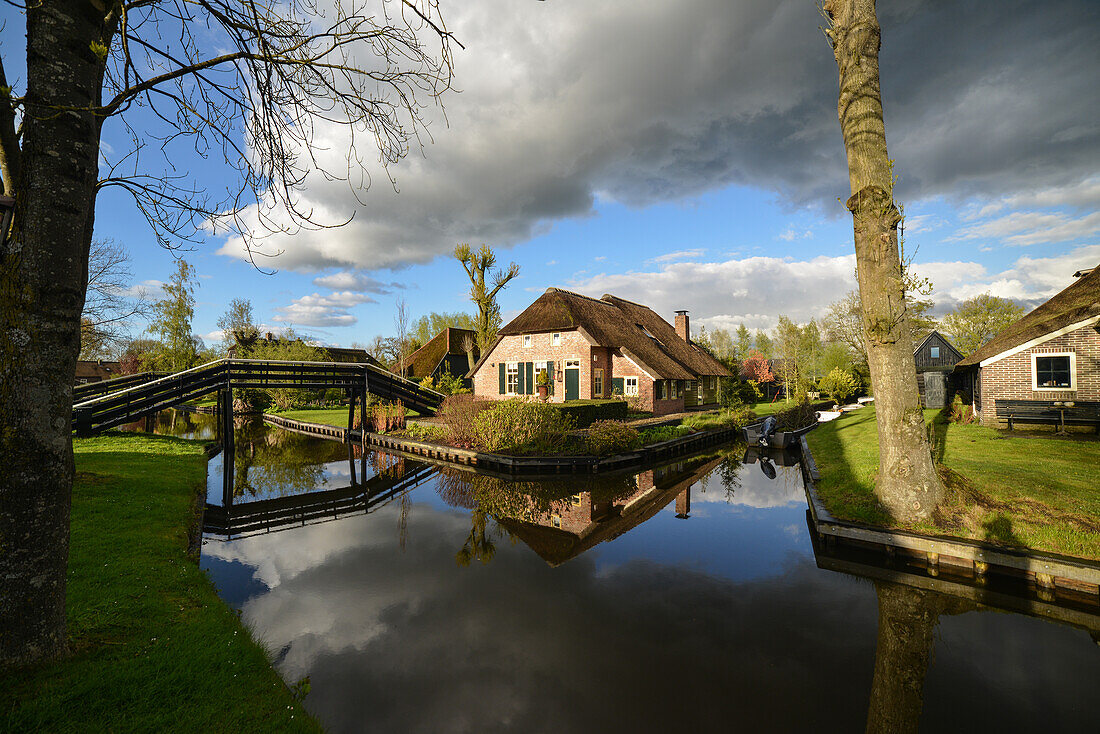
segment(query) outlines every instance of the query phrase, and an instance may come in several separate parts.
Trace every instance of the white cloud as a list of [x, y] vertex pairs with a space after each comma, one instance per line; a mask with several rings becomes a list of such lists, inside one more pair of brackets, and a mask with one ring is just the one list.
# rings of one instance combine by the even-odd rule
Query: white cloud
[[319, 287], [327, 288], [337, 291], [345, 291], [366, 292], [384, 295], [391, 293], [394, 289], [400, 289], [406, 287], [397, 282], [384, 283], [360, 271], [342, 270], [330, 274], [314, 278], [313, 284]]
[[1060, 212], [1048, 213], [1029, 211], [1016, 211], [1006, 215], [962, 228], [952, 239], [966, 240], [973, 239], [995, 239], [1012, 246], [1021, 246], [1078, 240], [1100, 232], [1100, 211], [1077, 217], [1073, 217]]
[[790, 242], [799, 239], [807, 239], [812, 238], [813, 234], [811, 230], [808, 229], [800, 231], [796, 230], [793, 226], [787, 228], [784, 232], [778, 235], [778, 239]]
[[377, 302], [372, 298], [364, 294], [351, 291], [344, 291], [324, 295], [317, 293], [295, 299], [291, 304], [276, 308], [275, 312], [290, 324], [315, 327], [340, 327], [354, 325], [358, 319], [348, 310], [359, 304]]
[[707, 251], [701, 248], [699, 249], [692, 249], [676, 251], [668, 253], [646, 260], [646, 264], [668, 263], [699, 258]]

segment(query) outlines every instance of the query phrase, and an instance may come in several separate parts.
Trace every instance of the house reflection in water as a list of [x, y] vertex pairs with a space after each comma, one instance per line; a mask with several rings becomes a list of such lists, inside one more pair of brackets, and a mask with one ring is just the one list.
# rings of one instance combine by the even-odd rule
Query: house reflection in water
[[557, 566], [604, 542], [612, 540], [651, 518], [674, 501], [677, 518], [688, 518], [690, 511], [690, 495], [693, 485], [705, 477], [727, 459], [727, 455], [720, 454], [682, 462], [646, 471], [628, 479], [632, 485], [623, 492], [621, 488], [600, 486], [567, 497], [550, 500], [548, 507], [537, 508], [535, 503], [528, 505], [529, 512], [496, 517], [499, 524], [526, 544], [551, 566]]

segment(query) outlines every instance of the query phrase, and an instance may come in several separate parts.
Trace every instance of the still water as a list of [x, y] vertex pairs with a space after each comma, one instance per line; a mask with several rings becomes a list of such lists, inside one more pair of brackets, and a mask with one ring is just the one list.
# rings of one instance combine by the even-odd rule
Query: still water
[[966, 597], [967, 587], [900, 565], [884, 576], [881, 560], [832, 557], [816, 545], [807, 526], [806, 502], [798, 465], [780, 455], [766, 462], [735, 447], [635, 475], [541, 483], [516, 481], [445, 469], [252, 424], [238, 428], [230, 483], [223, 481], [221, 458], [211, 460], [207, 532], [200, 561], [223, 595], [268, 647], [286, 682], [311, 681], [305, 705], [330, 731], [433, 732], [863, 731], [869, 720], [884, 729], [919, 714], [921, 731], [1100, 731], [1100, 618], [1087, 609], [1054, 610], [1061, 622], [977, 604]]

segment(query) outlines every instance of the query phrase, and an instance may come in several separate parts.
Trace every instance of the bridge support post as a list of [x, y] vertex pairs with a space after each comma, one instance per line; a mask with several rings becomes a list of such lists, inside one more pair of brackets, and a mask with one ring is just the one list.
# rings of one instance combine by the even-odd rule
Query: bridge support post
[[90, 422], [89, 416], [86, 409], [74, 409], [74, 414], [77, 437], [85, 437], [91, 435]]
[[223, 500], [223, 507], [227, 509], [232, 506], [234, 478], [234, 460], [235, 456], [234, 443], [233, 396], [231, 389], [226, 388], [218, 391], [217, 413], [220, 441], [222, 446]]
[[347, 430], [350, 431], [354, 429], [354, 416], [357, 396], [357, 392], [353, 389], [348, 389], [347, 392], [349, 410], [348, 408]]

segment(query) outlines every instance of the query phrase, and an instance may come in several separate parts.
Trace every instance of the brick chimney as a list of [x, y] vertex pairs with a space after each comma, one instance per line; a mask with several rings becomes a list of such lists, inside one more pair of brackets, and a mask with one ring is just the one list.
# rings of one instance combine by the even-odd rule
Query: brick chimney
[[680, 493], [676, 498], [675, 504], [676, 518], [681, 519], [688, 519], [690, 516], [690, 486]]
[[677, 310], [675, 320], [675, 330], [678, 336], [690, 343], [690, 326], [688, 312], [687, 310]]

